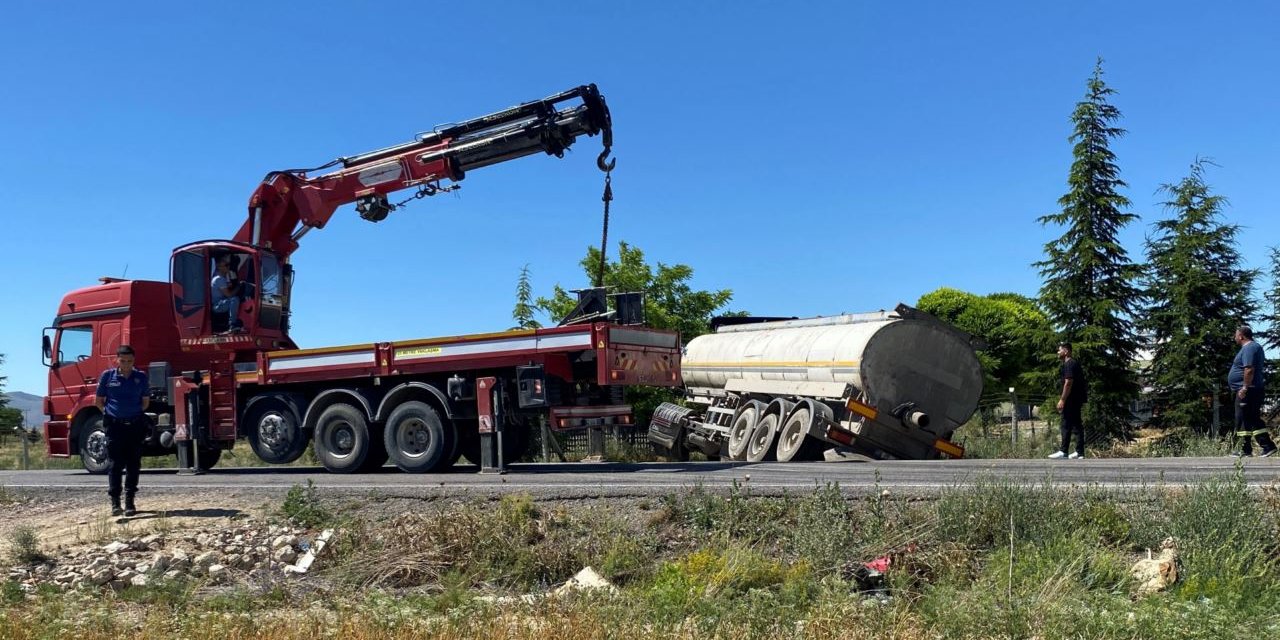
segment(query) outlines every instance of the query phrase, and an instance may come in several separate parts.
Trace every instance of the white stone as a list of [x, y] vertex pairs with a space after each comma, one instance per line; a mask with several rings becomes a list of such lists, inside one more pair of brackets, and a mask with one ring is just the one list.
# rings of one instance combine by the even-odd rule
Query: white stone
[[227, 577], [228, 573], [227, 567], [220, 564], [214, 564], [208, 567], [208, 575], [210, 579], [215, 581], [223, 579]]
[[177, 570], [171, 570], [163, 574], [163, 579], [170, 581], [178, 579], [183, 574]]
[[211, 551], [198, 554], [193, 560], [194, 565], [206, 569], [218, 562], [218, 553]]
[[109, 554], [116, 554], [122, 551], [129, 549], [130, 545], [126, 543], [116, 541], [103, 546], [103, 550]]
[[617, 589], [611, 582], [598, 574], [592, 567], [586, 566], [562, 585], [553, 591], [553, 595], [561, 596], [573, 591], [582, 590], [595, 590], [600, 589], [616, 593]]
[[148, 578], [144, 575], [140, 574], [132, 577], [129, 583], [134, 586], [141, 587], [145, 587], [148, 583]]
[[292, 547], [286, 546], [282, 546], [277, 549], [273, 556], [274, 561], [286, 564], [293, 564], [297, 559], [297, 554]]

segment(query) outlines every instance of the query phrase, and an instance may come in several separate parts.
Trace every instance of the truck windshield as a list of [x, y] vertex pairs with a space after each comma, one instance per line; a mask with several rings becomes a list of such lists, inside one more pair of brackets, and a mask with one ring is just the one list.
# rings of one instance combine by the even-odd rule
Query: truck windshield
[[62, 329], [58, 343], [58, 355], [57, 360], [58, 364], [74, 363], [89, 358], [92, 353], [92, 327], [84, 326], [82, 327], [67, 327]]

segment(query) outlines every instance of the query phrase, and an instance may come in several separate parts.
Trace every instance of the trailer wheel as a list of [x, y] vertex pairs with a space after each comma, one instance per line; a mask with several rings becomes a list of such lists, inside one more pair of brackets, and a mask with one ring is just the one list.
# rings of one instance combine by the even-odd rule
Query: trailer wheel
[[820, 442], [808, 435], [812, 419], [812, 414], [809, 408], [802, 406], [793, 411], [786, 419], [780, 431], [776, 446], [776, 459], [783, 462], [812, 460], [816, 458], [816, 450], [821, 446]]
[[404, 472], [421, 473], [442, 469], [454, 452], [456, 437], [452, 424], [446, 425], [432, 406], [419, 401], [407, 401], [395, 408], [388, 417], [384, 431], [385, 447], [391, 461]]
[[748, 445], [752, 434], [759, 420], [760, 414], [764, 407], [760, 402], [748, 401], [739, 407], [733, 418], [730, 428], [728, 446], [728, 459], [740, 461], [746, 459]]
[[263, 399], [253, 404], [245, 414], [243, 422], [246, 426], [247, 438], [254, 453], [262, 460], [271, 464], [285, 464], [293, 462], [302, 456], [306, 449], [307, 439], [300, 420], [286, 403], [278, 399]]
[[104, 474], [109, 470], [111, 462], [108, 455], [106, 434], [103, 417], [99, 414], [87, 420], [81, 427], [79, 447], [82, 465], [89, 474]]
[[327, 471], [338, 473], [352, 473], [360, 470], [367, 459], [370, 451], [371, 439], [366, 418], [362, 411], [348, 404], [342, 403], [335, 403], [324, 409], [316, 423], [314, 437], [316, 456]]
[[747, 461], [758, 462], [772, 460], [776, 458], [775, 442], [778, 434], [780, 417], [776, 412], [761, 417], [752, 433], [747, 448]]

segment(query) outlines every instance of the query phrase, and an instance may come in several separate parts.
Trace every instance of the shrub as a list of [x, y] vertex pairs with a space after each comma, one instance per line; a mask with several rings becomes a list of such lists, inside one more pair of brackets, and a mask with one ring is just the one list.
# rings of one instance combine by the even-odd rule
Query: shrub
[[283, 516], [302, 526], [312, 528], [319, 527], [332, 521], [332, 515], [321, 503], [313, 481], [308, 480], [305, 488], [299, 484], [295, 484], [289, 489], [283, 502], [280, 511]]

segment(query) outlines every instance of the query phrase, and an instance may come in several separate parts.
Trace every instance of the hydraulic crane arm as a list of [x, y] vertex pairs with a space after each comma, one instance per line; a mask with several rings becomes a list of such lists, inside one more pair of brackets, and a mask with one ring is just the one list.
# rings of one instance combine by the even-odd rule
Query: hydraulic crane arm
[[[396, 207], [387, 200], [387, 194], [416, 186], [422, 196], [457, 187], [441, 185], [441, 181], [459, 182], [470, 170], [542, 152], [559, 157], [579, 136], [603, 133], [604, 150], [598, 162], [602, 166], [612, 144], [610, 112], [594, 83], [461, 123], [441, 127], [410, 142], [333, 161], [315, 169], [274, 171], [268, 174], [249, 199], [249, 216], [233, 240], [271, 248], [280, 258], [286, 258], [297, 248], [300, 237], [312, 228], [323, 228], [339, 206], [354, 202], [361, 217], [374, 222], [382, 220]], [[333, 167], [341, 168], [313, 178], [306, 174]]]

